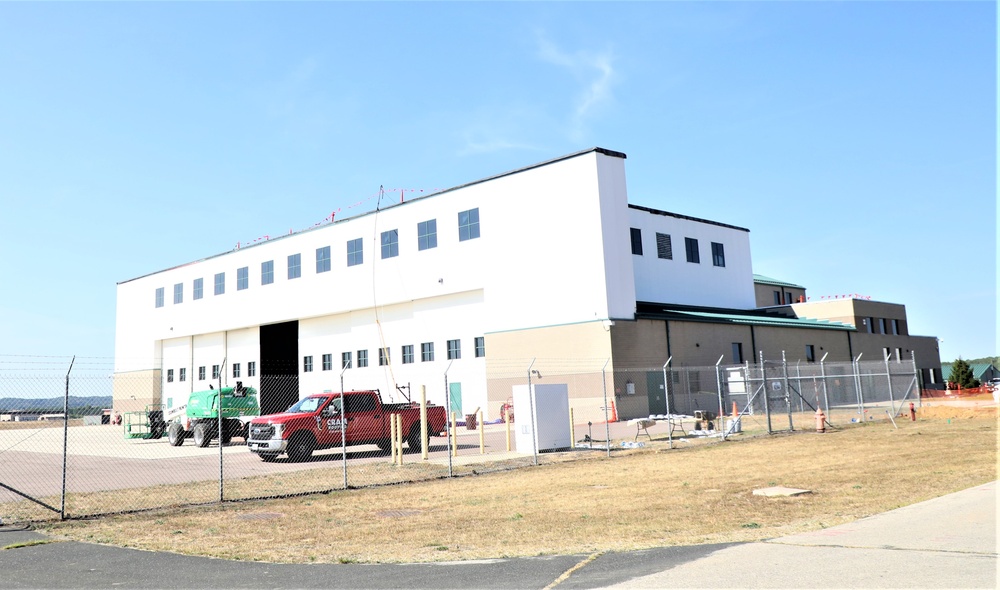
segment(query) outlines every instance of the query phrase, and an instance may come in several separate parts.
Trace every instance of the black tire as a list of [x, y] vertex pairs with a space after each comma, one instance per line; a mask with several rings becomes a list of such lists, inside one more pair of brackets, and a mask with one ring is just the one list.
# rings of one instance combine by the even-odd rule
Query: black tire
[[384, 452], [390, 451], [392, 447], [392, 443], [391, 439], [379, 439], [376, 443], [380, 450]]
[[240, 425], [238, 421], [228, 420], [224, 421], [221, 439], [222, 444], [230, 444], [234, 432], [239, 432]]
[[151, 426], [150, 435], [150, 439], [159, 439], [163, 437], [164, 431], [164, 425], [161, 423]]
[[421, 422], [414, 423], [406, 439], [408, 447], [412, 451], [421, 451], [422, 447], [422, 441]]
[[180, 423], [173, 422], [168, 427], [168, 441], [171, 446], [182, 446], [185, 436], [184, 430]]
[[214, 434], [208, 425], [203, 423], [197, 423], [193, 429], [193, 439], [196, 446], [203, 448], [208, 447], [212, 439]]
[[273, 453], [260, 453], [259, 456], [263, 462], [274, 462], [277, 458], [279, 454]]
[[315, 441], [311, 434], [305, 433], [297, 433], [291, 437], [286, 451], [290, 460], [297, 462], [306, 461], [310, 459], [315, 448]]

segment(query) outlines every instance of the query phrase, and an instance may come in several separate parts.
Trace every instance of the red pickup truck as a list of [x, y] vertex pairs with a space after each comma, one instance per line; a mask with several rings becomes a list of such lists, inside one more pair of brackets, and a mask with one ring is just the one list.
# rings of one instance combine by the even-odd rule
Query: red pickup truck
[[[416, 403], [383, 404], [378, 390], [332, 393], [314, 394], [301, 399], [285, 412], [255, 418], [249, 423], [248, 446], [251, 451], [258, 454], [263, 461], [272, 461], [285, 452], [292, 461], [303, 461], [310, 458], [314, 450], [353, 445], [374, 444], [384, 451], [391, 448], [390, 414], [401, 414], [402, 431], [410, 449], [416, 450], [421, 448], [420, 406]], [[439, 436], [445, 434], [447, 425], [446, 412], [443, 406], [427, 405], [428, 436]], [[342, 419], [346, 436], [346, 445], [341, 444]]]

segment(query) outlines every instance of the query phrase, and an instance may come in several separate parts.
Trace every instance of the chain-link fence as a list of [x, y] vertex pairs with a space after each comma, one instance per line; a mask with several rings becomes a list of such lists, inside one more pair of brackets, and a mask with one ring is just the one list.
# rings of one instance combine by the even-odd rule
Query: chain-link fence
[[[0, 519], [5, 522], [38, 521], [226, 501], [277, 497], [483, 473], [593, 456], [645, 444], [722, 440], [735, 435], [813, 428], [816, 408], [823, 408], [830, 428], [897, 414], [908, 400], [920, 403], [914, 362], [787, 363], [778, 361], [707, 367], [613, 368], [610, 359], [491, 359], [481, 384], [465, 383], [466, 400], [445, 369], [437, 383], [399, 388], [391, 394], [363, 390], [341, 377], [324, 392], [300, 391], [298, 375], [267, 374], [230, 386], [221, 379], [224, 364], [203, 376], [210, 389], [180, 396], [176, 383], [195, 379], [197, 375], [165, 375], [156, 370], [114, 374], [110, 360], [45, 357], [0, 357]], [[291, 405], [293, 414], [276, 414]]]

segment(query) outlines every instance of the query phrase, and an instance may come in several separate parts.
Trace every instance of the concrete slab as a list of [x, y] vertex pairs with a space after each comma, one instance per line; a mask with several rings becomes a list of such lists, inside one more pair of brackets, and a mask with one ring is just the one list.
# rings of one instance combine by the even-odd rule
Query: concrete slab
[[757, 496], [774, 497], [785, 497], [794, 496], [811, 493], [811, 490], [792, 488], [780, 486], [771, 487], [753, 490], [752, 494]]

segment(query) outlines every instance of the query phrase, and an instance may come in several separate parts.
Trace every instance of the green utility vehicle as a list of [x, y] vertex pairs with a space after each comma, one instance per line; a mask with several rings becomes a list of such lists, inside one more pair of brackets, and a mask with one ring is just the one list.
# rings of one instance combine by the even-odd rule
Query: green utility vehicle
[[[243, 387], [242, 382], [237, 382], [236, 387], [193, 392], [186, 404], [165, 411], [164, 418], [169, 442], [173, 446], [181, 446], [186, 437], [192, 437], [197, 447], [207, 447], [213, 439], [218, 437], [223, 444], [228, 444], [233, 436], [247, 438], [247, 428], [251, 419], [260, 415], [260, 409], [257, 391], [251, 387]], [[219, 417], [218, 411], [220, 394], [222, 399], [222, 433], [219, 438]]]

